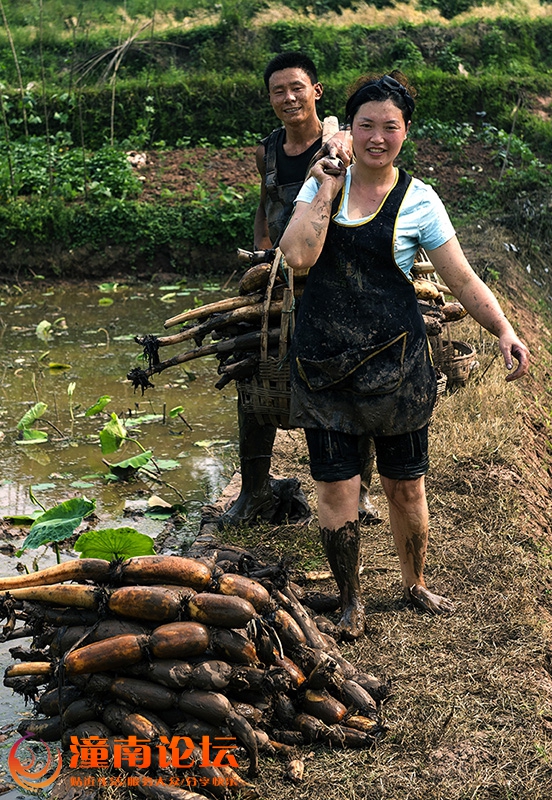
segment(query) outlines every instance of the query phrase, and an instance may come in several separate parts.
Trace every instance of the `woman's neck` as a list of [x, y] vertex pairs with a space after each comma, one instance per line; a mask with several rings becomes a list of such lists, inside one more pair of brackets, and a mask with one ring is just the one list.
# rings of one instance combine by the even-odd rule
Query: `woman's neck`
[[359, 170], [356, 162], [351, 169], [351, 180], [349, 192], [347, 215], [350, 219], [361, 219], [371, 216], [377, 212], [389, 191], [393, 188], [396, 180], [396, 168], [392, 165], [384, 170]]
[[352, 183], [360, 189], [365, 188], [372, 191], [387, 192], [389, 188], [393, 185], [396, 179], [396, 167], [392, 164], [382, 168], [371, 169], [356, 161], [351, 168], [351, 177]]

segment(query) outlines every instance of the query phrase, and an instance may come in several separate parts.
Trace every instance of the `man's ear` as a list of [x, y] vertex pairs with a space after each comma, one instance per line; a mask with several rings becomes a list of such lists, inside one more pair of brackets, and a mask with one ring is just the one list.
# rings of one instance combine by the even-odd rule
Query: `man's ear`
[[321, 83], [318, 82], [314, 84], [314, 86], [315, 100], [319, 100], [322, 97], [324, 89]]

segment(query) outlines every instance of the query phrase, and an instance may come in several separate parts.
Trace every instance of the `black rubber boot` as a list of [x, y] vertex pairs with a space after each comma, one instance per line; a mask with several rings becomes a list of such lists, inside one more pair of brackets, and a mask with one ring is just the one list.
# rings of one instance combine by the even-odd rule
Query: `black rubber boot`
[[336, 530], [325, 528], [320, 529], [321, 538], [327, 558], [339, 589], [341, 598], [342, 617], [337, 626], [342, 639], [351, 640], [356, 639], [363, 635], [365, 627], [365, 614], [361, 595], [359, 570], [360, 566], [360, 526], [358, 521], [350, 522]]
[[249, 524], [259, 517], [269, 517], [274, 504], [274, 499], [269, 476], [273, 444], [277, 429], [272, 424], [260, 424], [253, 414], [245, 413], [238, 399], [239, 446], [241, 477], [241, 485], [240, 494], [229, 510], [219, 517], [218, 526], [222, 528]]

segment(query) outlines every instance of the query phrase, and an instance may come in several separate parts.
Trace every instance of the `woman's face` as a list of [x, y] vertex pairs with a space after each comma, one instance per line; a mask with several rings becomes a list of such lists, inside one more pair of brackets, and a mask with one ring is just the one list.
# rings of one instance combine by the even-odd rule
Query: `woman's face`
[[382, 101], [369, 101], [360, 106], [353, 119], [351, 131], [354, 151], [357, 161], [372, 168], [380, 168], [392, 165], [399, 153], [407, 134], [410, 123], [406, 125], [401, 111], [390, 99]]

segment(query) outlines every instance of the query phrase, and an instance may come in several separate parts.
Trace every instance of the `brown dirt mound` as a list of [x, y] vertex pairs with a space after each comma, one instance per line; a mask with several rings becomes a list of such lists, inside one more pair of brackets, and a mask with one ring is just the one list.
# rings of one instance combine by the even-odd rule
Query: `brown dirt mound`
[[[259, 178], [255, 163], [255, 147], [218, 148], [193, 148], [146, 152], [136, 168], [138, 173], [143, 179], [142, 201], [156, 202], [161, 199], [169, 203], [193, 196], [199, 185], [211, 193], [227, 185], [238, 190], [245, 186], [258, 185]], [[416, 166], [414, 173], [423, 180], [429, 180], [436, 186], [445, 203], [454, 206], [460, 201], [466, 190], [462, 180], [467, 178], [476, 190], [485, 189], [491, 177], [497, 177], [500, 171], [491, 151], [477, 143], [468, 143], [462, 150], [461, 157], [452, 153], [439, 143], [418, 140], [416, 150]]]

